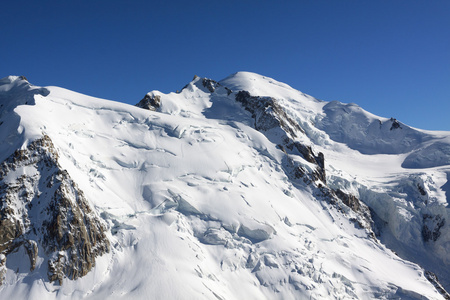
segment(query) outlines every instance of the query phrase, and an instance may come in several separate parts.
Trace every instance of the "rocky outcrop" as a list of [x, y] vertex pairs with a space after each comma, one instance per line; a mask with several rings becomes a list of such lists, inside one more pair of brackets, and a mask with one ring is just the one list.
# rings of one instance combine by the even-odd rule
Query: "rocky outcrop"
[[450, 293], [447, 292], [444, 288], [439, 281], [437, 276], [432, 272], [428, 271], [425, 272], [425, 278], [426, 276], [427, 280], [431, 282], [439, 293], [447, 300], [450, 300]]
[[152, 95], [146, 94], [144, 98], [138, 103], [135, 106], [145, 109], [153, 111], [158, 111], [161, 105], [161, 97], [158, 95]]
[[295, 154], [299, 154], [307, 161], [316, 165], [317, 167], [312, 172], [313, 177], [313, 181], [318, 181], [319, 179], [322, 183], [326, 183], [325, 162], [324, 155], [320, 152], [316, 155], [313, 151], [311, 146], [304, 145], [299, 142], [295, 142], [288, 138], [284, 138], [284, 147], [290, 150], [291, 153], [296, 152]]
[[424, 214], [423, 217], [422, 235], [423, 239], [425, 242], [432, 241], [437, 241], [441, 234], [440, 230], [445, 224], [445, 218], [444, 218], [440, 215], [436, 215]]
[[[312, 171], [312, 181], [321, 181], [326, 184], [325, 161], [323, 153], [315, 154], [310, 146], [297, 142], [296, 138], [305, 133], [298, 123], [288, 116], [286, 112], [276, 99], [271, 97], [264, 97], [252, 96], [246, 91], [239, 91], [236, 95], [236, 101], [242, 104], [243, 107], [252, 114], [252, 118], [254, 118], [254, 127], [259, 131], [266, 132], [275, 128], [281, 128], [284, 133], [280, 141], [273, 140], [271, 141], [277, 143], [279, 148], [283, 150], [286, 154], [293, 154], [302, 156], [306, 161], [316, 165], [316, 169]], [[304, 178], [306, 170], [301, 166], [292, 166], [294, 170], [293, 172], [296, 178]], [[290, 164], [298, 165], [290, 159]]]
[[395, 118], [391, 118], [390, 120], [392, 123], [390, 130], [398, 129], [402, 129], [401, 125], [400, 124]]
[[269, 97], [252, 96], [246, 91], [239, 91], [236, 95], [236, 101], [240, 102], [246, 110], [250, 112], [255, 120], [255, 129], [262, 131], [267, 131], [276, 127], [280, 127], [293, 138], [297, 137], [299, 132], [304, 133], [303, 129], [293, 120], [286, 113], [284, 109], [280, 106], [275, 98]]
[[221, 85], [217, 82], [211, 79], [206, 78], [202, 78], [202, 83], [203, 87], [207, 88], [209, 91], [209, 92], [213, 93], [218, 86], [220, 86]]
[[[222, 85], [216, 81], [208, 78], [201, 78], [202, 86], [208, 90], [211, 93], [215, 92], [215, 91], [218, 87], [222, 87]], [[227, 87], [225, 87], [223, 88], [227, 91], [227, 95], [230, 95], [232, 92], [232, 90]], [[195, 80], [195, 77], [194, 78]]]
[[44, 234], [44, 242], [45, 248], [57, 254], [57, 257], [53, 254], [48, 263], [48, 274], [51, 281], [57, 280], [61, 282], [64, 276], [73, 279], [86, 275], [92, 268], [95, 264], [95, 258], [109, 250], [109, 244], [104, 233], [104, 229], [100, 222], [96, 219], [85, 198], [82, 192], [70, 178], [67, 172], [63, 170], [54, 175], [53, 182], [57, 187], [47, 209], [51, 218], [43, 222]]
[[349, 207], [354, 211], [361, 211], [362, 204], [357, 197], [354, 196], [346, 193], [339, 189], [338, 188], [335, 192], [336, 196], [340, 199]]
[[278, 148], [282, 150], [286, 155], [284, 159], [283, 165], [287, 174], [291, 179], [295, 181], [299, 180], [303, 182], [308, 185], [313, 183], [317, 183], [317, 187], [321, 187], [326, 181], [325, 175], [325, 171], [317, 167], [311, 169], [307, 166], [301, 163], [297, 160], [293, 159], [291, 155], [285, 147], [279, 144]]
[[[365, 227], [368, 229], [373, 230], [375, 225], [372, 216], [372, 214], [368, 206], [361, 201], [355, 196], [347, 193], [339, 189], [334, 190], [334, 194], [348, 207], [358, 215], [365, 222], [359, 222], [361, 227]], [[374, 233], [373, 236], [374, 238]]]
[[[5, 262], [11, 252], [17, 251], [19, 247], [24, 247], [30, 261], [30, 272], [37, 267], [44, 268], [48, 267], [48, 280], [62, 282], [63, 278], [76, 279], [87, 274], [95, 264], [95, 258], [109, 251], [109, 243], [104, 232], [104, 227], [98, 217], [91, 209], [83, 193], [65, 170], [62, 170], [58, 162], [58, 154], [50, 138], [46, 135], [31, 143], [23, 150], [18, 150], [0, 165], [0, 254]], [[48, 263], [36, 266], [38, 256]], [[43, 249], [45, 253], [39, 253], [39, 249]], [[15, 178], [17, 174], [24, 174]]]

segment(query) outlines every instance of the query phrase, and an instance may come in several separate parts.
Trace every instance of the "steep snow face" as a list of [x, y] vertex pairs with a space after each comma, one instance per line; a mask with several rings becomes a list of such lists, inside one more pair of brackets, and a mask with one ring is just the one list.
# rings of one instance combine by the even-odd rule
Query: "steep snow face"
[[[425, 225], [429, 240], [425, 243], [421, 234], [413, 236], [421, 241], [420, 249], [427, 250], [445, 265], [442, 256], [448, 253], [448, 222], [441, 226], [446, 210], [447, 175], [450, 171], [446, 166], [422, 170], [423, 176], [410, 181], [416, 170], [400, 167], [406, 155], [366, 155], [334, 140], [317, 122], [326, 117], [325, 102], [314, 99], [272, 79], [251, 73], [241, 72], [219, 82], [197, 77], [178, 93], [164, 94], [155, 91], [148, 94], [151, 110], [90, 97], [55, 87], [46, 87], [47, 94], [37, 93], [22, 81], [20, 92], [34, 99], [33, 106], [9, 95], [12, 83], [21, 78], [7, 79], [0, 89], [0, 96], [13, 102], [11, 111], [0, 118], [0, 134], [10, 140], [3, 148], [7, 154], [23, 148], [44, 135], [53, 141], [60, 166], [77, 185], [95, 214], [104, 222], [111, 250], [96, 259], [92, 272], [75, 280], [63, 276], [61, 286], [51, 282], [39, 272], [29, 272], [29, 265], [21, 265], [20, 257], [26, 251], [20, 246], [16, 252], [0, 254], [1, 269], [4, 279], [0, 292], [0, 298], [88, 299], [173, 298], [194, 299], [235, 299], [414, 298], [442, 299], [441, 295], [427, 279], [421, 266], [402, 259], [371, 236], [373, 229], [358, 205], [357, 198], [335, 192], [350, 193], [367, 202], [387, 226], [380, 229], [381, 237], [392, 238], [392, 245], [408, 249], [418, 243], [399, 240], [399, 231], [411, 214], [419, 220], [413, 224]], [[248, 91], [252, 108], [235, 100], [239, 91]], [[418, 183], [426, 194], [417, 199], [411, 194]], [[322, 173], [327, 177], [313, 176], [324, 162]], [[39, 251], [37, 262], [44, 261], [43, 251]], [[433, 212], [432, 217], [420, 220], [426, 212]], [[35, 176], [36, 172], [27, 171], [24, 175]]]

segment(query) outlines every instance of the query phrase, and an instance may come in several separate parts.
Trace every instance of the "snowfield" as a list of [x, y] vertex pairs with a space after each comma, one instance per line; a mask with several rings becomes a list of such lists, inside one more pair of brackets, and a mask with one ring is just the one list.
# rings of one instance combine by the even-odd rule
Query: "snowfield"
[[[32, 152], [31, 143], [45, 136], [50, 139], [56, 152], [58, 168], [65, 170], [76, 185], [75, 196], [82, 192], [90, 208], [89, 215], [103, 225], [110, 250], [95, 257], [95, 263], [86, 275], [74, 279], [65, 273], [61, 282], [49, 279], [49, 261], [57, 255], [46, 248], [43, 236], [32, 232], [40, 217], [37, 202], [44, 200], [47, 187], [42, 184], [22, 184], [19, 178], [33, 178], [39, 182], [52, 175], [51, 170], [31, 164], [5, 168], [0, 185], [17, 186], [27, 191], [27, 195], [0, 191], [2, 205], [14, 208], [14, 214], [1, 213], [2, 219], [20, 220], [22, 235], [14, 238], [35, 242], [38, 248], [35, 267], [31, 272], [26, 243], [11, 249], [0, 246], [1, 299], [374, 299], [445, 299], [445, 293], [436, 281], [428, 280], [432, 271], [446, 290], [450, 289], [450, 229], [448, 200], [450, 196], [450, 132], [431, 132], [413, 128], [394, 119], [378, 117], [353, 104], [317, 100], [273, 79], [252, 73], [238, 72], [219, 82], [197, 77], [178, 93], [150, 92], [146, 98], [155, 100], [151, 110], [87, 96], [58, 87], [35, 87], [21, 77], [11, 76], [0, 79], [0, 162], [14, 156], [17, 150]], [[343, 198], [357, 201], [346, 205]], [[325, 160], [322, 169], [320, 152]]]

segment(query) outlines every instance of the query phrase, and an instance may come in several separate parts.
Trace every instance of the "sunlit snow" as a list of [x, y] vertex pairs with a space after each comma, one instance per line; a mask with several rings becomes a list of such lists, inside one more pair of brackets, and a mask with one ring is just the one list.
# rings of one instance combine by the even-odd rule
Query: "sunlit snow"
[[[443, 299], [424, 275], [424, 268], [436, 272], [443, 286], [450, 287], [450, 237], [449, 222], [442, 227], [439, 239], [432, 243], [423, 242], [422, 236], [423, 214], [441, 215], [449, 221], [448, 208], [450, 165], [450, 133], [418, 130], [401, 123], [402, 130], [395, 128], [393, 119], [377, 117], [352, 104], [319, 101], [273, 79], [252, 73], [239, 72], [221, 81], [214, 93], [205, 88], [198, 76], [179, 93], [164, 94], [156, 91], [148, 94], [161, 96], [161, 109], [155, 112], [116, 102], [94, 98], [57, 87], [35, 87], [18, 77], [3, 78], [0, 83], [1, 120], [0, 131], [0, 156], [2, 160], [45, 133], [51, 138], [59, 154], [59, 162], [85, 194], [92, 207], [105, 224], [112, 249], [97, 260], [97, 265], [87, 276], [74, 281], [65, 278], [62, 285], [49, 282], [46, 276], [46, 266], [42, 263], [31, 273], [20, 251], [8, 255], [6, 278], [0, 289], [0, 299], [321, 299], [407, 299], [414, 298]], [[309, 185], [292, 182], [283, 166], [285, 154], [271, 139], [270, 134], [254, 130], [252, 115], [233, 99], [238, 90], [245, 90], [254, 96], [270, 96], [276, 98], [290, 116], [306, 132], [297, 140], [324, 154], [328, 186], [354, 195], [367, 204], [378, 217], [377, 224], [382, 224], [377, 241], [348, 219], [348, 215], [317, 199]], [[427, 193], [422, 197], [417, 185]]]

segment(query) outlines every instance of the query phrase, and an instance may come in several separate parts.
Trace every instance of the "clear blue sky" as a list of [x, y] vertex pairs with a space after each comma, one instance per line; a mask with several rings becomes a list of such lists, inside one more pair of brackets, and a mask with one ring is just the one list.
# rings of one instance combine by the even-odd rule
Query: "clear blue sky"
[[372, 113], [385, 117], [394, 117], [410, 126], [434, 130], [450, 130], [450, 1], [376, 0], [255, 1], [249, 0], [227, 1], [37, 1], [4, 1], [0, 6], [0, 77], [11, 75], [24, 75], [35, 85], [55, 85], [93, 96], [135, 104], [149, 91], [156, 89], [166, 93], [180, 89], [196, 75], [219, 80], [237, 71], [251, 71], [274, 78], [317, 98], [329, 101], [355, 102]]

